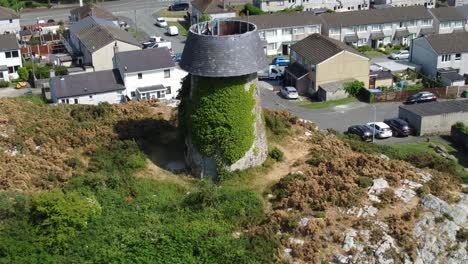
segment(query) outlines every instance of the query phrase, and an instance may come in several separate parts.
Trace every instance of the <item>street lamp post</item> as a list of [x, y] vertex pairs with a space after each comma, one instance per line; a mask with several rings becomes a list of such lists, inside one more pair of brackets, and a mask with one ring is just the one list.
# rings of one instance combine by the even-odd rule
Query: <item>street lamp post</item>
[[373, 129], [372, 131], [373, 139], [372, 137], [372, 142], [375, 143], [375, 133], [376, 129], [375, 131], [376, 114], [376, 108], [375, 104], [372, 104], [372, 105], [374, 109], [373, 127], [371, 128]]

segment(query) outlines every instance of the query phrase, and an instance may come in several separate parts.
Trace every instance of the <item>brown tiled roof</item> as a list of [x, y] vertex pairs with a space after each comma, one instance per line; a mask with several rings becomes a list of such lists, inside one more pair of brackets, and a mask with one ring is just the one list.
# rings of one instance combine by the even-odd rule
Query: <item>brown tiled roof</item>
[[242, 17], [235, 18], [241, 20], [248, 21], [255, 24], [258, 29], [284, 28], [296, 26], [316, 25], [320, 25], [322, 22], [320, 18], [311, 12], [299, 12], [297, 13], [281, 13], [260, 15], [256, 16]]
[[365, 57], [356, 50], [350, 46], [349, 46], [344, 43], [319, 34], [313, 34], [293, 45], [289, 48], [302, 56], [313, 64], [318, 64], [339, 53], [343, 51], [347, 51], [361, 56]]
[[70, 11], [71, 15], [76, 17], [80, 20], [88, 16], [96, 16], [96, 17], [104, 19], [113, 21], [118, 20], [118, 18], [110, 12], [99, 6], [94, 4], [88, 4], [71, 10]]
[[468, 32], [458, 32], [460, 33], [442, 34], [432, 35], [425, 37], [434, 50], [439, 54], [453, 53], [457, 53], [468, 52]]
[[337, 27], [344, 26], [342, 27], [362, 25], [389, 23], [404, 21], [409, 21], [421, 19], [433, 19], [432, 15], [427, 10], [424, 6], [410, 6], [408, 7], [396, 7], [380, 9], [375, 9], [352, 11], [336, 13], [329, 13], [320, 15], [325, 23], [330, 27]]
[[19, 17], [15, 11], [11, 9], [3, 7], [0, 6], [0, 20], [12, 19], [19, 18]]

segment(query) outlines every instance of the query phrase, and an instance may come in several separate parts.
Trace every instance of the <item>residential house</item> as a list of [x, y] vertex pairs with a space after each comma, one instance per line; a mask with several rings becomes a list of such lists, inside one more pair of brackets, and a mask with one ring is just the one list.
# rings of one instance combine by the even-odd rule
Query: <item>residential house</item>
[[369, 9], [370, 5], [370, 1], [368, 0], [304, 0], [254, 0], [254, 5], [264, 11], [269, 12], [274, 12], [289, 8], [294, 8], [299, 6], [303, 6], [304, 11], [311, 11], [323, 9], [328, 10], [332, 10], [336, 12], [342, 12], [356, 10], [364, 10]]
[[187, 75], [187, 73], [177, 68], [167, 48], [163, 47], [159, 48], [122, 52], [117, 53], [115, 60], [116, 65], [124, 82], [126, 88], [125, 93], [128, 98], [132, 100], [159, 99], [175, 99], [181, 87], [181, 79]]
[[124, 95], [125, 87], [121, 78], [118, 70], [106, 70], [104, 71], [92, 72], [83, 74], [71, 75], [67, 75], [60, 77], [55, 77], [50, 79], [50, 88], [51, 98], [54, 103], [69, 104], [83, 104], [96, 105], [100, 103], [105, 102], [113, 104], [122, 102], [125, 98]]
[[436, 0], [375, 0], [371, 1], [373, 5], [387, 5], [393, 7], [399, 7], [418, 6], [423, 6], [427, 8], [435, 8], [436, 4]]
[[401, 7], [378, 9], [374, 9], [341, 13], [325, 14], [321, 15], [323, 20], [322, 31], [323, 35], [357, 46], [363, 46], [367, 45], [376, 48], [383, 45], [394, 44], [409, 45], [411, 40], [419, 36], [434, 33], [433, 22], [433, 17], [424, 6], [412, 6], [410, 7]]
[[70, 15], [69, 19], [72, 24], [90, 16], [93, 16], [98, 18], [107, 20], [112, 22], [116, 25], [118, 25], [119, 21], [118, 17], [117, 17], [110, 12], [103, 8], [95, 4], [90, 3], [80, 7], [70, 10]]
[[411, 46], [411, 62], [413, 62], [421, 65], [423, 73], [434, 78], [438, 78], [443, 81], [446, 85], [464, 85], [468, 75], [468, 32], [457, 32], [457, 33], [434, 35], [419, 38], [414, 40]]
[[429, 10], [429, 12], [433, 15], [434, 19], [434, 28], [437, 34], [444, 34], [451, 33], [459, 31], [465, 31], [466, 24], [467, 20], [463, 14], [457, 8], [451, 7], [440, 7]]
[[22, 65], [22, 60], [20, 48], [16, 36], [13, 34], [5, 34], [0, 36], [0, 80], [10, 81], [10, 79], [17, 79], [18, 77], [17, 71]]
[[228, 5], [230, 4], [224, 0], [195, 0], [191, 2], [192, 8], [191, 17], [192, 23], [197, 23], [201, 19], [204, 14], [208, 15], [212, 19], [231, 18], [236, 17], [236, 11]]
[[19, 38], [19, 33], [21, 29], [19, 19], [19, 15], [13, 10], [3, 7], [0, 6], [0, 34], [11, 33], [16, 34]]
[[447, 3], [450, 6], [454, 6], [458, 7], [463, 6], [468, 6], [468, 0], [448, 0]]
[[281, 13], [235, 18], [242, 20], [247, 20], [255, 24], [259, 33], [260, 37], [264, 42], [265, 53], [270, 56], [280, 54], [285, 55], [289, 55], [289, 49], [290, 45], [314, 33], [320, 33], [321, 29], [321, 21], [319, 17], [306, 12], [301, 12], [297, 13]]
[[351, 47], [340, 41], [318, 34], [313, 34], [291, 46], [291, 65], [285, 69], [285, 81], [287, 85], [295, 86], [299, 94], [303, 94], [315, 95], [317, 91], [321, 88], [325, 90], [329, 87], [335, 87], [339, 83], [343, 86], [343, 81], [349, 81], [356, 80], [364, 82], [366, 89], [369, 85], [369, 74], [370, 60]]
[[65, 32], [63, 42], [68, 51], [75, 59], [77, 65], [88, 66], [93, 66], [95, 71], [105, 70], [109, 70], [114, 68], [113, 60], [115, 53], [124, 51], [141, 50], [141, 44], [129, 33], [121, 29], [112, 22], [92, 16], [89, 16], [70, 26], [69, 30]]

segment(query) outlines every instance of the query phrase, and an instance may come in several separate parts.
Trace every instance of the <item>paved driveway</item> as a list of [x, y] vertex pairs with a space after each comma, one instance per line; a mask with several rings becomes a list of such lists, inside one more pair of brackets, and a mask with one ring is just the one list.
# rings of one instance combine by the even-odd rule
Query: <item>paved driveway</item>
[[297, 101], [292, 101], [284, 99], [278, 95], [278, 92], [271, 90], [271, 86], [267, 88], [264, 88], [264, 82], [260, 82], [260, 92], [263, 107], [274, 110], [286, 110], [298, 117], [304, 119], [309, 120], [315, 123], [322, 129], [331, 128], [341, 132], [345, 132], [350, 125], [362, 124], [373, 121], [374, 117], [374, 108], [376, 111], [376, 120], [381, 121], [386, 118], [398, 117], [398, 107], [402, 103], [379, 103], [374, 106], [366, 103], [357, 102], [325, 109], [315, 109], [313, 110], [299, 107]]

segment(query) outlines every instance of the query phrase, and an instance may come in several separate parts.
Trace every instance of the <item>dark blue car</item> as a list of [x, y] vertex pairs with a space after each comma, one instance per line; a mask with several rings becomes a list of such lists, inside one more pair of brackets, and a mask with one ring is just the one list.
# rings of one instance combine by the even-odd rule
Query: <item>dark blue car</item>
[[288, 66], [290, 63], [289, 59], [287, 59], [283, 57], [279, 56], [281, 57], [277, 57], [272, 60], [272, 65], [284, 66]]

